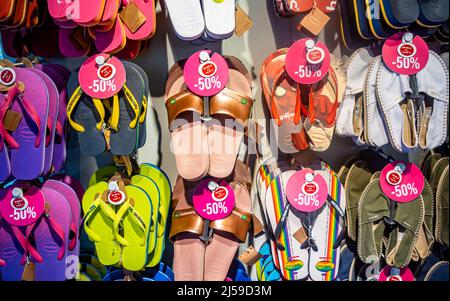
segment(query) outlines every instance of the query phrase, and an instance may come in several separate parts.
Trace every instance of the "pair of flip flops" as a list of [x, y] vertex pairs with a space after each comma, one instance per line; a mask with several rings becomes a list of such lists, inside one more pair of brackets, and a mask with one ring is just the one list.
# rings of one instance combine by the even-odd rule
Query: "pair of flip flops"
[[[81, 221], [81, 212], [80, 199], [83, 194], [83, 188], [75, 179], [64, 175], [57, 175], [36, 186], [28, 183], [17, 181], [1, 191], [0, 203], [10, 203], [14, 197], [24, 198], [31, 202], [45, 202], [45, 209], [41, 216], [38, 216], [36, 221], [26, 226], [16, 226], [8, 223], [4, 216], [0, 220], [0, 261], [4, 264], [0, 265], [0, 279], [6, 281], [19, 281], [27, 274], [27, 280], [42, 281], [62, 281], [75, 278], [78, 272], [79, 252], [80, 247], [78, 238]], [[29, 213], [35, 212], [34, 206]]]
[[[66, 154], [65, 134], [66, 122], [65, 110], [67, 102], [66, 82], [70, 74], [68, 70], [57, 64], [47, 64], [29, 65], [29, 67], [16, 67], [7, 60], [0, 63], [4, 72], [13, 75], [14, 80], [8, 86], [2, 85], [0, 95], [0, 182], [6, 181], [11, 177], [21, 180], [33, 180], [64, 169]], [[11, 124], [11, 118], [16, 121]]]
[[32, 29], [38, 26], [42, 23], [45, 18], [46, 10], [45, 4], [45, 0], [3, 0], [0, 5], [0, 29], [17, 29], [21, 28]]
[[346, 78], [340, 62], [333, 58], [331, 66], [327, 76], [318, 83], [308, 86], [299, 84], [289, 77], [285, 68], [287, 49], [280, 49], [268, 56], [263, 63], [260, 71], [261, 83], [268, 108], [273, 119], [279, 149], [284, 153], [295, 153], [299, 151], [309, 149], [321, 152], [327, 150], [331, 144], [333, 136], [337, 112], [344, 93]]
[[96, 253], [101, 263], [106, 266], [119, 264], [124, 268], [131, 271], [138, 271], [145, 267], [152, 267], [157, 265], [161, 260], [165, 244], [165, 231], [171, 196], [171, 187], [168, 179], [162, 170], [152, 164], [141, 164], [138, 173], [130, 178], [126, 177], [114, 166], [109, 166], [101, 169], [94, 173], [90, 180], [90, 185], [83, 197], [82, 203], [84, 215], [84, 229], [89, 238], [94, 242]]
[[283, 17], [291, 17], [302, 13], [306, 13], [316, 7], [325, 13], [330, 13], [335, 11], [338, 1], [332, 0], [274, 0], [274, 2], [277, 14]]
[[[173, 241], [174, 249], [174, 260], [173, 267], [176, 281], [224, 281], [238, 249], [240, 242], [245, 242], [247, 238], [247, 233], [250, 227], [252, 215], [252, 203], [249, 192], [249, 186], [251, 179], [248, 167], [238, 160], [235, 166], [233, 174], [225, 180], [229, 183], [234, 193], [236, 203], [230, 215], [222, 219], [211, 221], [206, 220], [197, 213], [193, 205], [193, 197], [198, 183], [185, 181], [179, 176], [174, 188], [172, 201], [173, 213], [169, 238]], [[217, 180], [211, 178], [211, 182]]]
[[411, 152], [417, 149], [431, 150], [445, 143], [448, 124], [447, 115], [449, 98], [448, 94], [449, 82], [448, 70], [440, 56], [430, 50], [430, 58], [426, 67], [416, 75], [417, 85], [412, 85], [407, 75], [400, 75], [389, 70], [381, 56], [374, 56], [368, 48], [361, 48], [350, 57], [347, 63], [347, 86], [338, 117], [336, 131], [339, 135], [351, 137], [357, 145], [367, 145], [378, 148], [390, 144], [397, 152]]
[[110, 99], [100, 99], [92, 98], [84, 92], [79, 84], [79, 72], [73, 73], [68, 82], [67, 90], [69, 95], [71, 95], [67, 109], [68, 122], [77, 134], [81, 152], [88, 156], [97, 156], [107, 151], [111, 151], [112, 155], [128, 156], [134, 153], [145, 144], [146, 136], [146, 120], [147, 110], [150, 104], [149, 95], [149, 84], [147, 76], [144, 70], [135, 63], [124, 61], [123, 63], [126, 74], [126, 81], [121, 91], [120, 91]]
[[[244, 129], [251, 112], [253, 102], [252, 97], [250, 74], [242, 62], [234, 57], [225, 57], [229, 70], [229, 80], [224, 89], [209, 99], [209, 112], [205, 112], [204, 99], [187, 89], [183, 73], [184, 61], [177, 63], [170, 69], [165, 92], [169, 126], [172, 132], [172, 139], [171, 144], [179, 174], [184, 179], [194, 181], [202, 178], [207, 174], [217, 178], [225, 178], [232, 173], [244, 135]], [[214, 119], [210, 122], [202, 122], [203, 114], [208, 114]], [[232, 127], [228, 124], [232, 121]]]
[[438, 31], [445, 31], [445, 26], [449, 17], [449, 5], [448, 1], [442, 0], [424, 1], [420, 0], [406, 0], [394, 1], [384, 0], [378, 1], [352, 0], [350, 1], [340, 1], [341, 29], [341, 34], [344, 45], [348, 48], [355, 49], [362, 47], [367, 46], [376, 40], [385, 39], [389, 37], [400, 30], [407, 30], [423, 37], [430, 37]]
[[191, 41], [195, 40], [203, 36], [206, 40], [219, 40], [226, 39], [232, 36], [235, 29], [235, 11], [236, 7], [235, 0], [225, 0], [221, 1], [209, 0], [164, 0], [167, 13], [170, 18], [172, 24], [176, 35], [182, 40]]
[[71, 57], [77, 57], [87, 55], [90, 51], [95, 49], [99, 52], [110, 53], [120, 53], [121, 57], [129, 59], [135, 58], [146, 44], [141, 41], [146, 40], [153, 36], [156, 30], [156, 12], [154, 0], [129, 0], [125, 1], [113, 0], [71, 1], [47, 0], [50, 15], [59, 28], [59, 49], [64, 56]]
[[315, 174], [319, 174], [325, 179], [328, 189], [328, 200], [318, 211], [307, 213], [301, 212], [291, 206], [286, 198], [286, 185], [290, 178], [302, 167], [289, 162], [279, 161], [273, 158], [262, 164], [256, 177], [259, 179], [257, 187], [261, 201], [265, 207], [264, 214], [268, 224], [267, 228], [270, 233], [270, 246], [274, 264], [281, 274], [283, 280], [293, 280], [331, 281], [336, 279], [340, 263], [340, 247], [345, 227], [345, 213], [346, 199], [342, 185], [337, 176], [326, 164], [318, 162], [309, 166]]

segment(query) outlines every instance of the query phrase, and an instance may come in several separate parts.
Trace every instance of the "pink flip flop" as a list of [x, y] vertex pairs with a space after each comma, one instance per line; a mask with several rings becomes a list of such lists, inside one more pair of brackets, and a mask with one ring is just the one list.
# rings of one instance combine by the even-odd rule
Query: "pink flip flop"
[[175, 155], [175, 160], [178, 172], [182, 178], [192, 181], [201, 178], [207, 174], [209, 166], [207, 138], [207, 129], [200, 119], [203, 113], [203, 99], [187, 90], [184, 80], [183, 71], [180, 63], [172, 67], [169, 73], [169, 77], [166, 84], [166, 89], [165, 96], [169, 127], [172, 131], [171, 138], [171, 144], [172, 150]]
[[127, 5], [134, 4], [139, 10], [145, 18], [145, 23], [140, 26], [137, 30], [133, 31], [125, 25], [125, 30], [127, 38], [131, 40], [144, 40], [149, 38], [155, 34], [156, 28], [156, 16], [155, 5], [154, 0], [124, 0], [122, 1], [124, 8], [122, 9], [126, 9]]
[[105, 0], [105, 2], [104, 11], [100, 22], [99, 25], [106, 25], [114, 22], [117, 17], [121, 1], [119, 0]]
[[72, 15], [72, 20], [80, 25], [84, 27], [89, 27], [93, 26], [98, 25], [102, 18], [103, 13], [105, 8], [105, 4], [106, 0], [95, 0], [83, 1], [79, 0], [75, 2], [79, 5], [77, 12]]
[[[9, 155], [9, 151], [6, 145], [1, 132], [0, 133], [0, 182], [7, 181], [11, 174], [11, 167]], [[1, 93], [0, 94], [0, 109], [1, 111], [5, 104], [5, 99], [4, 101], [5, 95]]]
[[249, 117], [253, 102], [252, 97], [250, 76], [248, 71], [242, 63], [237, 59], [233, 57], [225, 57], [229, 66], [229, 80], [226, 88], [210, 99], [210, 115], [221, 123], [212, 122], [208, 129], [209, 159], [209, 174], [214, 177], [219, 178], [224, 178], [230, 175], [233, 170], [244, 134], [244, 128]]
[[126, 38], [125, 29], [123, 24], [120, 18], [116, 18], [114, 26], [112, 30], [105, 32], [100, 32], [94, 30], [90, 32], [95, 36], [94, 41], [95, 46], [97, 50], [102, 53], [115, 53], [121, 50], [125, 47], [126, 42]]

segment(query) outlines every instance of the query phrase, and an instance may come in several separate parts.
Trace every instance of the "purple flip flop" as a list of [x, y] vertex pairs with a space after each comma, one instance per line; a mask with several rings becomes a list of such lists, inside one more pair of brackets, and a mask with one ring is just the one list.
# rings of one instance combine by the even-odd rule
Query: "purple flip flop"
[[23, 260], [24, 256], [24, 249], [19, 241], [18, 237], [19, 235], [24, 238], [25, 236], [22, 232], [18, 227], [14, 227], [8, 224], [5, 220], [0, 218], [0, 261], [3, 261], [4, 265], [0, 265], [0, 281], [21, 281], [22, 275], [24, 268], [24, 264]]
[[[17, 87], [12, 88], [7, 94], [5, 100], [7, 107], [11, 107], [12, 111], [21, 113], [22, 117], [17, 129], [11, 134], [4, 129], [2, 122], [0, 125], [3, 138], [8, 145], [10, 152], [10, 161], [12, 174], [16, 179], [25, 180], [32, 180], [41, 176], [44, 169], [45, 153], [45, 146], [46, 130], [49, 102], [49, 96], [45, 84], [39, 75], [34, 72], [24, 68], [15, 68], [16, 80], [23, 82], [25, 86], [25, 90], [22, 94]], [[4, 119], [5, 111], [0, 111], [0, 120]]]
[[[0, 182], [7, 181], [11, 174], [11, 165], [10, 163], [9, 152], [2, 135], [1, 130], [0, 133]], [[4, 100], [5, 96], [4, 95], [0, 93], [0, 110], [3, 110], [2, 109], [5, 104]], [[1, 119], [0, 122], [4, 122]], [[4, 128], [5, 127], [0, 127], [0, 128]]]
[[51, 176], [51, 179], [62, 182], [66, 184], [72, 188], [75, 192], [76, 193], [79, 200], [83, 200], [82, 199], [84, 195], [84, 189], [81, 183], [73, 177], [68, 175], [60, 174], [56, 174]]
[[62, 68], [56, 67], [60, 65], [52, 64], [41, 65], [36, 65], [35, 68], [42, 71], [48, 75], [56, 85], [59, 93], [59, 110], [56, 123], [56, 128], [54, 140], [53, 153], [53, 162], [54, 172], [59, 172], [64, 169], [66, 157], [66, 141], [65, 137], [66, 131], [66, 105], [68, 100], [67, 97], [67, 89], [66, 91], [67, 80], [66, 76], [67, 74], [64, 70], [71, 74], [68, 70], [61, 66], [60, 67]]
[[47, 74], [42, 71], [32, 68], [28, 70], [32, 71], [40, 76], [46, 86], [49, 97], [49, 105], [47, 121], [47, 128], [45, 140], [45, 157], [43, 175], [47, 175], [51, 171], [53, 159], [54, 151], [54, 146], [56, 127], [57, 119], [59, 111], [59, 94], [57, 86], [54, 82]]
[[48, 216], [44, 215], [38, 220], [34, 227], [27, 229], [29, 241], [33, 240], [37, 252], [41, 258], [31, 258], [35, 263], [35, 281], [62, 281], [66, 280], [66, 267], [67, 251], [71, 218], [71, 214], [70, 207], [67, 200], [64, 195], [55, 190], [44, 187], [41, 190], [46, 200], [50, 206]]
[[71, 211], [71, 216], [70, 231], [67, 256], [66, 275], [66, 279], [73, 279], [76, 275], [76, 269], [73, 270], [74, 274], [70, 268], [73, 262], [78, 262], [80, 247], [78, 237], [79, 239], [79, 231], [81, 223], [81, 211], [80, 200], [74, 190], [68, 185], [62, 182], [50, 179], [44, 183], [43, 187], [46, 188], [52, 189], [64, 195], [70, 207]]

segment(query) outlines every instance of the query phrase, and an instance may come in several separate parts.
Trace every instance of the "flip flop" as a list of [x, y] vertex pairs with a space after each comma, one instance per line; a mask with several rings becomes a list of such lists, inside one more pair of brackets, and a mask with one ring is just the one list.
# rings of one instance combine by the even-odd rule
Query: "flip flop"
[[366, 4], [365, 0], [351, 0], [353, 1], [353, 5], [350, 4], [350, 9], [348, 13], [351, 16], [355, 18], [357, 27], [358, 33], [360, 37], [366, 40], [374, 39], [375, 37], [372, 33], [370, 29], [370, 25], [367, 16]]
[[15, 1], [13, 0], [4, 0], [0, 5], [0, 22], [4, 22], [9, 20], [12, 16], [14, 11], [14, 7]]
[[207, 127], [201, 122], [200, 117], [203, 113], [203, 99], [187, 90], [184, 80], [180, 62], [180, 64], [173, 67], [166, 84], [166, 89], [165, 96], [168, 115], [168, 124], [172, 132], [171, 137], [171, 146], [173, 151], [178, 172], [182, 178], [189, 180], [194, 180], [199, 179], [206, 175], [209, 169], [208, 144]]
[[169, 180], [166, 174], [158, 167], [151, 164], [145, 163], [140, 166], [140, 174], [150, 178], [155, 182], [159, 190], [160, 200], [160, 204], [158, 208], [157, 229], [157, 235], [155, 251], [149, 255], [151, 259], [147, 266], [148, 267], [152, 267], [162, 260], [163, 253], [165, 248], [167, 220], [170, 208], [170, 203], [172, 199], [172, 194], [171, 185]]
[[96, 252], [101, 263], [107, 266], [117, 264], [120, 260], [121, 252], [121, 248], [114, 235], [114, 219], [116, 218], [116, 214], [112, 208], [104, 201], [102, 200], [102, 196], [108, 189], [108, 184], [105, 182], [99, 182], [86, 190], [82, 200], [82, 206], [84, 214], [84, 229], [90, 239], [94, 241]]
[[298, 100], [300, 96], [300, 92], [299, 85], [295, 83], [287, 74], [284, 67], [287, 49], [280, 49], [268, 56], [262, 65], [260, 72], [261, 84], [263, 88], [264, 96], [272, 117], [275, 121], [276, 130], [278, 137], [277, 141], [279, 149], [284, 153], [297, 153], [299, 149], [307, 149], [310, 145], [303, 144], [299, 145], [293, 141], [293, 135], [300, 136], [301, 140], [307, 139], [303, 130], [302, 132], [301, 116], [301, 112]]
[[64, 195], [55, 190], [44, 187], [40, 189], [50, 207], [31, 229], [27, 229], [27, 237], [31, 237], [34, 242], [36, 250], [39, 254], [41, 258], [31, 258], [35, 263], [35, 268], [34, 273], [35, 277], [35, 281], [62, 281], [66, 280], [66, 265], [67, 251], [71, 218], [71, 212], [69, 204]]
[[[11, 174], [11, 166], [9, 152], [8, 148], [5, 143], [5, 142], [1, 133], [0, 134], [0, 182], [7, 181]], [[3, 108], [5, 104], [5, 99], [4, 95], [0, 92], [0, 108]]]
[[381, 40], [388, 38], [397, 32], [397, 30], [390, 27], [388, 25], [383, 18], [380, 17], [378, 2], [376, 6], [369, 0], [359, 0], [365, 2], [365, 10], [367, 13], [367, 18], [369, 25], [370, 30], [375, 38]]
[[195, 40], [200, 37], [203, 33], [205, 29], [205, 23], [201, 5], [199, 0], [194, 0], [165, 0], [164, 3], [172, 24], [175, 33], [180, 39], [190, 41]]
[[[24, 83], [25, 87], [23, 95], [17, 87], [12, 88], [8, 93], [5, 103], [6, 107], [10, 107], [13, 111], [21, 113], [22, 118], [17, 129], [11, 135], [4, 129], [3, 122], [6, 111], [2, 111], [0, 118], [0, 130], [5, 141], [9, 145], [10, 153], [10, 158], [12, 174], [15, 178], [23, 180], [30, 180], [35, 179], [42, 175], [44, 169], [45, 157], [45, 143], [47, 119], [49, 106], [49, 96], [45, 85], [40, 76], [33, 72], [24, 68], [15, 68], [16, 80]], [[27, 161], [22, 159], [27, 157]]]
[[67, 1], [51, 0], [47, 0], [47, 3], [48, 11], [51, 17], [56, 20], [65, 20], [69, 17], [71, 17], [66, 14], [71, 10], [67, 11], [73, 6], [73, 1]]
[[173, 190], [172, 200], [174, 209], [172, 217], [171, 227], [169, 237], [173, 244], [174, 249], [173, 268], [175, 281], [200, 281], [204, 280], [204, 272], [205, 244], [199, 238], [203, 233], [204, 221], [195, 211], [191, 204], [188, 203], [188, 199], [191, 200], [195, 187], [184, 187], [188, 184], [179, 176]]
[[203, 12], [205, 23], [205, 29], [208, 35], [214, 38], [219, 39], [225, 39], [233, 35], [235, 28], [235, 16], [236, 4], [234, 0], [225, 0], [220, 2], [212, 0], [202, 0], [202, 4]]
[[435, 165], [442, 157], [442, 155], [436, 152], [432, 151], [431, 151], [427, 153], [427, 155], [421, 165], [421, 169], [424, 176], [430, 183], [431, 181], [431, 175]]
[[364, 39], [354, 29], [354, 24], [358, 24], [354, 12], [354, 8], [349, 1], [339, 1], [340, 32], [341, 40], [345, 48], [355, 50], [360, 48], [369, 46], [372, 40]]
[[245, 242], [251, 221], [252, 213], [252, 203], [247, 186], [251, 181], [249, 170], [245, 168], [243, 163], [237, 163], [235, 173], [247, 179], [247, 181], [243, 181], [236, 176], [230, 184], [234, 192], [236, 200], [236, 205], [231, 215], [221, 220], [211, 221], [210, 226], [213, 231], [212, 237], [206, 248], [204, 263], [205, 267], [204, 276], [204, 281], [223, 281], [226, 277], [230, 266], [233, 260], [240, 243]]
[[[240, 147], [244, 134], [244, 128], [250, 115], [251, 109], [253, 103], [251, 89], [251, 81], [249, 73], [243, 64], [237, 59], [233, 57], [226, 57], [229, 68], [229, 80], [225, 89], [210, 99], [210, 114], [212, 118], [220, 121], [220, 125], [213, 121], [208, 127], [209, 175], [216, 178], [224, 178], [230, 175], [233, 171]], [[231, 126], [228, 123], [230, 119], [238, 123]]]
[[134, 68], [128, 64], [124, 64], [126, 75], [126, 84], [123, 89], [123, 91], [119, 93], [118, 97], [113, 97], [111, 118], [109, 124], [112, 130], [110, 136], [110, 142], [109, 140], [111, 154], [125, 156], [131, 155], [136, 150], [138, 143], [138, 138], [140, 110], [144, 93], [144, 82], [139, 72]]
[[116, 57], [122, 60], [131, 60], [136, 58], [140, 53], [141, 46], [143, 42], [141, 41], [135, 41], [127, 39], [127, 40], [126, 44], [124, 48], [118, 52], [114, 54], [115, 56]]
[[[143, 189], [133, 185], [129, 185], [125, 187], [125, 192], [127, 196], [127, 200], [122, 204], [117, 213], [114, 223], [114, 230], [115, 236], [122, 247], [121, 264], [124, 268], [130, 271], [138, 271], [145, 267], [148, 258], [148, 254], [150, 229], [152, 223], [153, 207], [149, 196]], [[122, 222], [123, 236], [118, 232], [119, 222]]]
[[[328, 189], [328, 193], [334, 205], [328, 202], [318, 211], [308, 214], [309, 225], [313, 227], [308, 231], [310, 237], [314, 239], [317, 249], [310, 247], [309, 252], [309, 278], [315, 281], [333, 281], [337, 276], [339, 270], [340, 258], [340, 247], [341, 239], [345, 226], [345, 216], [340, 214], [345, 212], [346, 204], [346, 198], [343, 187], [336, 174], [331, 169], [326, 169], [322, 171], [317, 171], [327, 181]], [[334, 207], [337, 206], [340, 211]], [[324, 233], [324, 228], [327, 231]]]
[[98, 52], [103, 53], [107, 53], [112, 54], [118, 52], [124, 48], [126, 44], [126, 38], [125, 27], [120, 18], [116, 18], [113, 28], [110, 30], [105, 32], [93, 30], [88, 29], [94, 41], [95, 46]]
[[[0, 279], [3, 281], [20, 281], [24, 270], [24, 261], [25, 251], [23, 245], [25, 242], [24, 238], [22, 243], [19, 241], [20, 237], [26, 237], [23, 229], [9, 225], [4, 219], [0, 219], [0, 262], [1, 260], [0, 269]], [[2, 191], [2, 199], [6, 192], [7, 191]]]
[[416, 22], [421, 26], [426, 28], [433, 27], [437, 27], [444, 23], [448, 21], [449, 17], [449, 2], [443, 0], [427, 1], [419, 0], [420, 12], [419, 16]]
[[81, 263], [80, 269], [80, 273], [82, 273], [88, 276], [89, 277], [89, 281], [102, 281], [103, 278], [100, 272], [93, 266], [89, 264], [85, 263]]
[[106, 0], [95, 0], [91, 1], [78, 1], [79, 8], [73, 8], [79, 10], [74, 12], [69, 19], [71, 19], [75, 22], [82, 26], [87, 27], [91, 27], [97, 25], [101, 21], [103, 13], [105, 8], [105, 4]]
[[71, 176], [63, 174], [55, 174], [50, 177], [50, 179], [51, 179], [64, 183], [71, 187], [76, 194], [78, 199], [78, 200], [82, 201], [84, 194], [84, 189], [80, 182]]
[[[50, 179], [50, 180], [45, 181], [43, 187], [55, 190], [64, 196], [68, 203], [71, 211], [70, 232], [68, 236], [68, 240], [67, 261], [74, 260], [79, 261], [78, 259], [80, 250], [79, 235], [79, 231], [81, 224], [81, 209], [80, 200], [77, 195], [75, 191], [68, 185], [62, 182]], [[74, 273], [71, 278], [67, 277], [68, 279], [72, 279], [76, 275]]]
[[103, 265], [100, 262], [97, 257], [87, 254], [80, 254], [79, 258], [81, 263], [88, 264], [92, 266], [98, 271], [99, 271], [102, 277], [102, 278], [108, 273], [108, 269]]
[[309, 93], [309, 105], [306, 114], [306, 107], [303, 114], [308, 117], [304, 120], [303, 124], [309, 143], [309, 148], [314, 151], [322, 152], [328, 149], [331, 144], [335, 126], [337, 111], [342, 100], [346, 83], [346, 78], [341, 67], [336, 60], [332, 60], [332, 64], [329, 71], [329, 75], [317, 85], [313, 85]]
[[137, 8], [143, 16], [144, 23], [136, 29], [132, 28], [131, 29], [126, 26], [126, 22], [124, 20], [125, 28], [125, 32], [128, 39], [133, 40], [143, 40], [151, 38], [155, 34], [156, 30], [156, 17], [155, 0], [131, 0], [133, 1], [128, 1], [124, 3], [122, 9], [126, 9], [128, 4], [133, 3]]
[[78, 85], [78, 71], [77, 73], [73, 73], [69, 79], [67, 90], [69, 95], [71, 95], [67, 105], [67, 115], [69, 124], [76, 130], [79, 142], [80, 149], [83, 154], [90, 156], [97, 156], [105, 152], [107, 148], [105, 137], [103, 133], [103, 126], [105, 122], [105, 109], [100, 99], [93, 99], [83, 92], [81, 88]]
[[57, 119], [59, 111], [59, 92], [57, 87], [53, 80], [44, 72], [33, 68], [28, 69], [34, 72], [41, 78], [45, 85], [47, 90], [48, 96], [48, 112], [46, 128], [45, 145], [45, 159], [44, 164], [43, 175], [48, 175], [52, 168], [54, 149], [54, 144], [56, 131]]
[[[62, 55], [68, 57], [77, 57], [86, 56], [90, 52], [91, 48], [91, 38], [86, 33], [86, 29], [77, 27], [75, 28], [63, 28], [59, 27], [58, 42], [59, 49]], [[77, 40], [79, 37], [80, 41]]]
[[398, 1], [380, 0], [380, 6], [381, 10], [384, 20], [388, 25], [390, 27], [394, 29], [402, 29], [407, 27], [413, 24], [419, 17], [420, 9], [418, 0], [402, 0]]
[[121, 0], [105, 0], [105, 4], [104, 9], [101, 20], [100, 19], [99, 25], [107, 25], [113, 23], [114, 23], [115, 19], [117, 18], [121, 2], [119, 1]]
[[283, 0], [284, 4], [284, 10], [289, 14], [297, 14], [301, 13], [306, 12], [312, 9], [314, 5], [314, 1], [310, 0]]

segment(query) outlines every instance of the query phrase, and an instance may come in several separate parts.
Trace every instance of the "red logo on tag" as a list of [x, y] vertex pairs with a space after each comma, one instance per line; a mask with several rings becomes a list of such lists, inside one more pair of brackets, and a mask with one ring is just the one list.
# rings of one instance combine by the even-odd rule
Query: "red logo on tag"
[[0, 77], [1, 83], [8, 86], [14, 83], [15, 79], [15, 74], [13, 70], [9, 68], [4, 68], [0, 73]]
[[404, 57], [410, 57], [414, 56], [416, 52], [416, 48], [411, 44], [402, 44], [399, 49], [400, 54]]
[[391, 172], [387, 174], [387, 179], [388, 183], [392, 185], [396, 185], [400, 184], [402, 178], [400, 174], [398, 172], [394, 171]]
[[123, 192], [121, 191], [111, 191], [108, 195], [108, 200], [111, 204], [115, 205], [119, 205], [123, 203], [125, 200], [125, 196]]
[[99, 74], [100, 78], [103, 79], [108, 79], [112, 76], [113, 72], [113, 70], [112, 66], [108, 65], [103, 65], [105, 66], [100, 67]]
[[218, 187], [213, 193], [213, 198], [217, 201], [224, 201], [222, 200], [226, 199], [228, 192], [224, 187]]
[[13, 208], [17, 210], [21, 210], [25, 209], [26, 205], [26, 201], [24, 199], [20, 198], [15, 198], [12, 202], [11, 204]]
[[214, 75], [216, 72], [217, 68], [215, 64], [211, 62], [206, 62], [208, 63], [203, 64], [201, 69], [202, 73], [201, 75], [206, 77], [210, 77]]
[[320, 62], [322, 60], [323, 54], [320, 50], [316, 49], [315, 50], [309, 51], [307, 55], [308, 55], [308, 61], [315, 62]]
[[401, 277], [397, 275], [391, 275], [393, 276], [389, 276], [386, 280], [386, 281], [391, 282], [403, 281]]
[[304, 193], [308, 195], [316, 194], [318, 189], [318, 187], [316, 183], [310, 182], [312, 183], [306, 183], [303, 188]]

